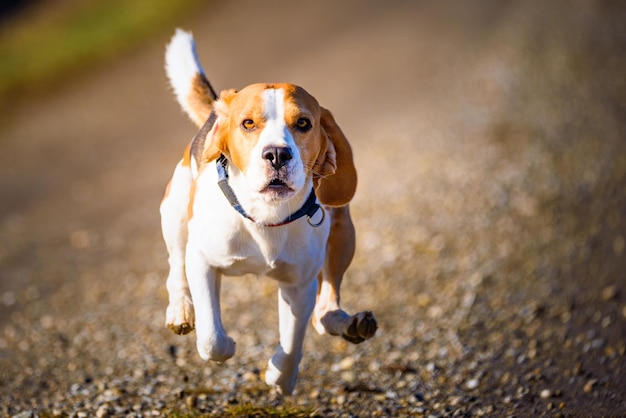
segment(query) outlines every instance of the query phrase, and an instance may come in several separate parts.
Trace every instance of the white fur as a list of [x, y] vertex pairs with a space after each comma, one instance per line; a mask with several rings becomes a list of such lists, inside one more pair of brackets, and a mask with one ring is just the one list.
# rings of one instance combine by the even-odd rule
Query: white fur
[[[195, 309], [195, 321], [198, 351], [203, 359], [223, 362], [235, 354], [235, 343], [228, 335], [222, 323], [219, 292], [222, 274], [233, 276], [252, 274], [274, 278], [280, 283], [279, 305], [280, 331], [280, 344], [268, 367], [266, 378], [268, 384], [277, 386], [283, 393], [289, 394], [294, 390], [305, 331], [315, 304], [317, 285], [316, 275], [322, 268], [330, 225], [328, 221], [318, 228], [312, 228], [303, 218], [291, 224], [276, 228], [261, 226], [246, 220], [230, 206], [217, 186], [217, 180], [214, 170], [208, 169], [201, 172], [197, 180], [192, 218], [188, 220], [188, 235], [185, 258], [187, 280]], [[172, 215], [164, 213], [166, 218]], [[177, 269], [173, 274], [180, 274]], [[234, 189], [241, 194], [240, 189]]]
[[[197, 171], [196, 163], [191, 157], [191, 165], [185, 165], [184, 160], [177, 165], [167, 193], [161, 205], [162, 228], [169, 255], [170, 272], [166, 283], [169, 294], [169, 305], [166, 312], [166, 324], [179, 333], [186, 333], [195, 327], [197, 335], [197, 349], [202, 359], [223, 362], [235, 355], [235, 342], [228, 335], [221, 319], [220, 294], [222, 275], [233, 276], [252, 274], [276, 279], [279, 284], [279, 320], [280, 342], [275, 354], [268, 363], [266, 382], [286, 394], [292, 393], [296, 382], [306, 328], [316, 303], [317, 276], [323, 269], [323, 279], [317, 315], [316, 330], [346, 337], [349, 326], [355, 328], [357, 317], [346, 314], [339, 306], [339, 288], [324, 265], [333, 216], [344, 216], [337, 225], [352, 228], [347, 208], [337, 215], [341, 209], [327, 209], [329, 217], [317, 227], [312, 227], [304, 217], [281, 227], [267, 227], [244, 218], [233, 209], [218, 186], [218, 176], [213, 162]], [[313, 180], [305, 171], [301, 152], [285, 121], [285, 90], [268, 88], [262, 94], [263, 112], [265, 125], [245, 165], [245, 174], [233, 164], [228, 165], [229, 183], [247, 213], [261, 223], [278, 223], [300, 208], [312, 190]], [[190, 33], [178, 30], [166, 50], [166, 69], [177, 98], [183, 109], [193, 118], [193, 110], [188, 102], [193, 80], [202, 70], [195, 52], [195, 44]], [[272, 170], [262, 155], [266, 146], [288, 146], [292, 152], [292, 158], [286, 162], [283, 180], [294, 192], [280, 197], [267, 198], [262, 191], [268, 183]], [[206, 139], [209, 144], [223, 117], [219, 117]], [[224, 103], [219, 101], [213, 104], [218, 109]], [[372, 337], [374, 331], [362, 338]]]
[[186, 113], [191, 116], [194, 112], [188, 103], [188, 98], [191, 91], [192, 81], [197, 74], [205, 74], [197, 56], [195, 43], [191, 32], [187, 32], [180, 29], [177, 29], [175, 34], [166, 49], [165, 59], [166, 63], [165, 67], [168, 78], [176, 96], [178, 102]]
[[[222, 323], [220, 304], [221, 275], [235, 276], [250, 274], [275, 278], [279, 283], [279, 317], [280, 345], [268, 365], [266, 382], [277, 387], [282, 393], [291, 394], [294, 388], [301, 358], [305, 331], [315, 305], [317, 286], [317, 275], [322, 269], [330, 226], [329, 220], [316, 228], [311, 227], [304, 218], [280, 227], [267, 227], [245, 219], [231, 207], [218, 186], [216, 171], [213, 164], [194, 176], [192, 169], [179, 163], [172, 178], [171, 189], [161, 206], [163, 234], [170, 254], [170, 272], [167, 282], [170, 299], [166, 322], [172, 324], [195, 321], [198, 353], [205, 360], [224, 362], [235, 354], [235, 343], [228, 335]], [[296, 145], [290, 133], [286, 136], [284, 116], [276, 105], [277, 112], [266, 128], [268, 132], [266, 137], [276, 139], [274, 145], [293, 144], [294, 150], [291, 170], [300, 187], [290, 198], [269, 203], [260, 198], [258, 190], [249, 186], [250, 180], [233, 165], [229, 165], [229, 182], [247, 212], [265, 222], [279, 222], [302, 206], [312, 187], [312, 180], [307, 177]], [[266, 138], [247, 165], [260, 167], [268, 164], [259, 150], [272, 141]], [[189, 190], [195, 180], [195, 191], [192, 211], [193, 215], [189, 220], [186, 203], [190, 199]], [[260, 176], [260, 183], [267, 184], [266, 171], [260, 170], [253, 175]]]
[[[251, 211], [251, 215], [256, 219], [262, 220], [266, 223], [276, 223], [286, 218], [290, 213], [295, 211], [307, 198], [312, 184], [308, 182], [298, 147], [290, 131], [285, 124], [284, 103], [284, 89], [266, 89], [263, 94], [263, 100], [265, 125], [252, 152], [254, 158], [249, 163], [245, 177], [247, 188], [240, 185], [243, 194], [240, 199], [244, 199]], [[259, 192], [267, 186], [267, 162], [262, 157], [263, 151], [267, 146], [287, 147], [291, 150], [293, 157], [286, 165], [288, 172], [288, 185], [294, 192], [293, 199], [286, 202], [274, 202]], [[233, 182], [238, 183], [238, 176], [243, 175], [237, 171], [233, 176]], [[275, 214], [267, 213], [267, 208], [271, 209]], [[252, 193], [247, 193], [243, 189], [249, 189]]]

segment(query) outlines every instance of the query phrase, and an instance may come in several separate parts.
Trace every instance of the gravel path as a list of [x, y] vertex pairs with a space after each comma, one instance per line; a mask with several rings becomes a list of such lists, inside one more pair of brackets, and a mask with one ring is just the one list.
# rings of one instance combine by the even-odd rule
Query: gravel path
[[284, 399], [266, 388], [261, 375], [277, 341], [276, 286], [266, 279], [232, 278], [223, 285], [224, 322], [238, 346], [237, 356], [224, 365], [204, 364], [195, 351], [193, 336], [178, 337], [164, 327], [166, 252], [160, 236], [158, 206], [164, 185], [194, 129], [177, 108], [162, 71], [163, 48], [170, 34], [37, 100], [16, 106], [10, 123], [0, 131], [0, 416], [198, 416], [202, 415], [301, 416], [626, 416], [626, 124], [625, 7], [602, 2], [555, 4], [465, 2], [453, 7], [433, 7], [411, 2], [214, 2], [180, 25], [194, 31], [204, 66], [216, 88], [241, 87], [255, 81], [291, 81], [302, 85], [332, 111], [353, 144], [361, 182], [352, 209], [358, 235], [357, 254], [344, 283], [344, 306], [351, 310], [372, 309], [381, 327], [375, 339], [357, 346], [309, 331], [296, 395]]

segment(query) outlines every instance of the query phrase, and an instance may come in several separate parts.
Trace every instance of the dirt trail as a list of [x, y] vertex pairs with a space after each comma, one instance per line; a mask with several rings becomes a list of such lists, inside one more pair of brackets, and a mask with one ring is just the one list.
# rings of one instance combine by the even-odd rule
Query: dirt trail
[[193, 337], [177, 337], [164, 327], [166, 256], [159, 229], [158, 206], [164, 185], [187, 142], [195, 132], [168, 91], [162, 66], [163, 48], [171, 33], [91, 74], [78, 78], [62, 91], [16, 108], [11, 122], [0, 134], [0, 415], [133, 416], [208, 413], [242, 413], [244, 406], [283, 408], [326, 416], [579, 416], [626, 415], [626, 276], [626, 163], [624, 7], [585, 2], [577, 5], [466, 2], [457, 6], [435, 7], [415, 2], [314, 2], [309, 3], [212, 2], [181, 26], [193, 30], [207, 74], [216, 88], [239, 88], [256, 81], [287, 81], [302, 85], [332, 111], [354, 146], [360, 183], [352, 208], [358, 235], [357, 254], [345, 281], [343, 304], [350, 310], [373, 309], [381, 327], [374, 340], [357, 346], [309, 331], [296, 396], [282, 400], [266, 389], [259, 376], [277, 341], [275, 286], [270, 281], [236, 277], [223, 285], [224, 324], [239, 346], [236, 357], [223, 366], [202, 363], [195, 351]]

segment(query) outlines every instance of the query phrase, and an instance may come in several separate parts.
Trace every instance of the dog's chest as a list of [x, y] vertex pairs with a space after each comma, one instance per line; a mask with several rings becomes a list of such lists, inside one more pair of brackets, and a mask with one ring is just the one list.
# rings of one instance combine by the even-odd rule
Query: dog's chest
[[228, 202], [219, 188], [214, 173], [209, 169], [209, 176], [201, 176], [197, 185], [192, 217], [188, 224], [188, 250], [199, 251], [207, 264], [226, 275], [235, 276], [250, 274], [267, 276], [283, 281], [296, 281], [316, 276], [321, 269], [331, 223], [325, 222], [318, 227], [311, 227], [304, 217], [285, 225], [274, 227], [260, 225], [242, 217]]
[[218, 269], [224, 274], [231, 276], [239, 276], [249, 274], [267, 276], [282, 281], [296, 281], [314, 276], [321, 270], [325, 245], [328, 233], [327, 228], [314, 229], [303, 220], [300, 225], [289, 225], [278, 227], [256, 227], [246, 228], [240, 225], [236, 227], [227, 224], [214, 225], [212, 233], [204, 233], [200, 243], [198, 234], [193, 239], [195, 245], [200, 244], [209, 265]]
[[299, 262], [291, 250], [296, 244], [289, 239], [289, 235], [283, 231], [275, 228], [265, 228], [251, 231], [243, 228], [238, 230], [238, 233], [228, 242], [226, 251], [232, 255], [233, 263], [229, 268], [230, 272], [239, 271], [239, 274], [245, 273], [264, 274], [275, 272], [283, 269], [287, 266]]
[[268, 243], [260, 243], [253, 241], [248, 241], [243, 246], [231, 246], [227, 251], [231, 256], [223, 260], [225, 262], [221, 269], [224, 274], [231, 275], [240, 275], [251, 274], [275, 277], [286, 281], [290, 280], [290, 274], [298, 265], [299, 260], [293, 256], [287, 248], [283, 246], [277, 247], [265, 245]]

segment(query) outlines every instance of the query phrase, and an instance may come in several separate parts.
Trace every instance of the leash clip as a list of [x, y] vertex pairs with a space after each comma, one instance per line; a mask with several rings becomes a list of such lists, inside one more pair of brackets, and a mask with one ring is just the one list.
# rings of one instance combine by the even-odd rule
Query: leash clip
[[311, 218], [313, 217], [311, 216], [307, 216], [307, 221], [309, 225], [315, 228], [320, 226], [324, 221], [326, 216], [325, 211], [325, 209], [320, 204], [319, 208], [321, 211], [322, 216], [320, 221], [316, 223], [312, 222]]

